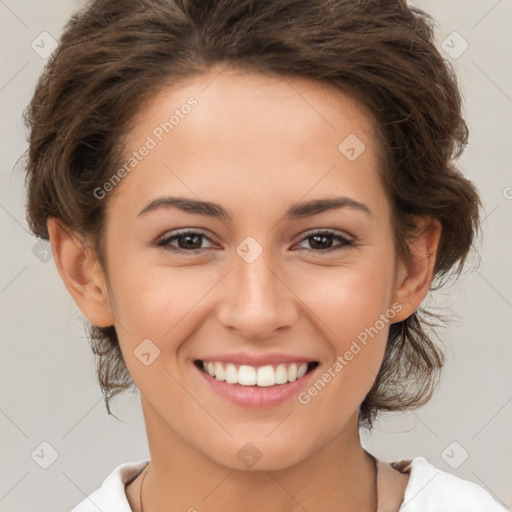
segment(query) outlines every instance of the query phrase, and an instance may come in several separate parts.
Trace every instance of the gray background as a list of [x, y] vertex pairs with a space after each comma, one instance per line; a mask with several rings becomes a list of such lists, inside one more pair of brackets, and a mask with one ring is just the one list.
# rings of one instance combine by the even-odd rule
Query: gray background
[[[114, 401], [112, 410], [122, 421], [108, 416], [96, 380], [94, 363], [81, 322], [82, 316], [59, 278], [47, 243], [42, 245], [29, 234], [25, 220], [23, 176], [19, 158], [26, 148], [25, 134], [20, 115], [32, 95], [34, 84], [46, 60], [31, 47], [34, 40], [40, 54], [50, 47], [46, 32], [58, 40], [66, 19], [79, 4], [76, 0], [0, 0], [1, 41], [0, 70], [1, 145], [0, 190], [1, 262], [0, 273], [1, 363], [0, 426], [1, 430], [0, 511], [67, 511], [99, 486], [116, 465], [149, 456], [138, 393], [127, 393]], [[381, 459], [389, 461], [423, 456], [437, 467], [485, 487], [506, 506], [512, 506], [512, 442], [511, 327], [512, 297], [510, 224], [512, 205], [512, 180], [510, 160], [512, 108], [511, 45], [512, 2], [508, 0], [425, 0], [414, 2], [436, 17], [438, 44], [446, 59], [454, 63], [465, 99], [465, 110], [471, 133], [470, 143], [459, 162], [465, 174], [478, 185], [485, 205], [484, 236], [479, 248], [482, 262], [478, 268], [466, 272], [455, 285], [434, 294], [428, 302], [439, 311], [459, 315], [455, 322], [440, 332], [448, 356], [441, 384], [430, 404], [411, 413], [387, 415], [371, 434], [361, 431], [364, 446]], [[48, 442], [59, 457], [46, 469], [40, 467], [41, 442]], [[458, 56], [466, 40], [469, 47]], [[43, 446], [45, 455], [52, 450]]]

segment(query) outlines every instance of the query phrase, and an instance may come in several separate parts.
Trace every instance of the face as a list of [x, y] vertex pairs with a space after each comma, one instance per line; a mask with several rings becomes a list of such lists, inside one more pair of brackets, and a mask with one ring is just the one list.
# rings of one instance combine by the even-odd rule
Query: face
[[[379, 163], [371, 116], [347, 96], [320, 83], [303, 79], [272, 78], [229, 70], [195, 77], [177, 89], [163, 90], [142, 109], [127, 143], [125, 175], [104, 200], [108, 202], [106, 245], [109, 303], [125, 360], [142, 397], [148, 435], [170, 445], [176, 440], [214, 461], [232, 468], [244, 468], [244, 454], [262, 454], [258, 469], [285, 468], [323, 450], [341, 436], [356, 436], [358, 408], [373, 384], [382, 362], [389, 326], [400, 318], [396, 295], [400, 264], [394, 248], [390, 204], [379, 174]], [[217, 377], [206, 374], [202, 362], [206, 363]]]

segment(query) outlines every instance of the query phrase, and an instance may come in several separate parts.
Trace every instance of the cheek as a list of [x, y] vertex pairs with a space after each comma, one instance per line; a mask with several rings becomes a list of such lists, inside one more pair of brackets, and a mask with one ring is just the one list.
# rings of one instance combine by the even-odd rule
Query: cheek
[[126, 276], [116, 288], [116, 308], [115, 313], [116, 319], [124, 328], [124, 340], [130, 339], [130, 345], [137, 344], [146, 338], [152, 339], [160, 348], [165, 343], [166, 348], [172, 348], [172, 340], [176, 339], [183, 326], [188, 323], [187, 316], [208, 288], [185, 278], [183, 272], [179, 273], [168, 268], [163, 271], [150, 273], [141, 269]]
[[359, 292], [337, 293], [338, 302], [335, 308], [329, 300], [329, 309], [323, 309], [322, 319], [329, 327], [323, 330], [329, 352], [314, 380], [298, 397], [299, 404], [303, 404], [304, 422], [312, 414], [329, 422], [332, 436], [336, 434], [340, 426], [345, 424], [347, 420], [359, 407], [372, 387], [378, 374], [384, 356], [392, 315], [386, 316], [387, 310], [383, 298], [377, 299], [375, 293], [368, 293], [364, 287]]
[[341, 343], [340, 349], [348, 339], [356, 338], [363, 331], [376, 323], [382, 314], [391, 309], [391, 301], [394, 291], [394, 275], [392, 259], [383, 252], [373, 258], [356, 258], [342, 266], [327, 268], [320, 268], [309, 273], [302, 273], [301, 282], [297, 281], [299, 290], [299, 295], [310, 308], [323, 321], [326, 334], [337, 344]]
[[[336, 339], [344, 340], [357, 338], [363, 332], [374, 325], [382, 314], [389, 308], [389, 302], [390, 289], [384, 275], [362, 275], [352, 274], [338, 279], [337, 283], [330, 284], [330, 298], [326, 297], [323, 309], [327, 315], [329, 323]], [[326, 294], [328, 289], [326, 285]]]
[[336, 301], [329, 301], [329, 307], [325, 309], [325, 322], [329, 327], [326, 336], [333, 351], [332, 359], [339, 362], [344, 368], [337, 366], [338, 372], [343, 371], [345, 378], [355, 379], [362, 382], [369, 382], [372, 378], [372, 373], [377, 374], [384, 354], [391, 317], [386, 302], [386, 295], [378, 287], [373, 279], [364, 286], [360, 281], [361, 288], [348, 288], [338, 293]]
[[202, 287], [195, 278], [199, 267], [182, 268], [173, 268], [171, 262], [166, 266], [162, 257], [157, 264], [152, 257], [153, 249], [141, 249], [126, 242], [121, 233], [112, 232], [110, 245], [112, 249], [109, 255], [110, 267], [110, 280], [113, 291], [112, 309], [116, 320], [125, 327], [125, 334], [130, 333], [129, 335], [160, 338], [192, 305], [197, 291]]
[[[385, 351], [390, 326], [396, 314], [391, 301], [394, 289], [393, 253], [382, 251], [379, 257], [366, 259], [345, 267], [333, 269], [331, 274], [317, 275], [317, 293], [311, 292], [305, 300], [315, 313], [316, 325], [323, 333], [330, 349], [327, 361], [323, 361], [325, 368], [319, 377], [330, 389], [318, 403], [319, 408], [325, 403], [326, 415], [333, 401], [344, 405], [343, 410], [355, 408], [360, 404], [370, 389], [378, 373]], [[316, 388], [323, 389], [321, 382]], [[313, 395], [318, 391], [312, 390]]]

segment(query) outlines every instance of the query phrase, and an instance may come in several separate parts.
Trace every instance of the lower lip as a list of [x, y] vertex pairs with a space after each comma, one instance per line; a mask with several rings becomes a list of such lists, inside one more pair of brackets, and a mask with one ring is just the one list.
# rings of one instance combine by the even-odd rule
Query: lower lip
[[269, 407], [276, 406], [283, 403], [300, 392], [306, 385], [311, 375], [315, 372], [318, 367], [314, 368], [308, 372], [302, 377], [293, 382], [266, 387], [254, 386], [245, 386], [238, 384], [231, 384], [216, 379], [200, 369], [193, 363], [194, 368], [198, 371], [203, 379], [214, 391], [226, 399], [238, 405], [253, 407]]

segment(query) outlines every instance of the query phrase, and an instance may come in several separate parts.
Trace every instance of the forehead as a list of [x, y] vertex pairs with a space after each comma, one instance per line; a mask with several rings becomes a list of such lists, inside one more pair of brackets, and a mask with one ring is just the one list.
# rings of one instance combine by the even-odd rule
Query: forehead
[[[343, 131], [351, 129], [362, 137], [376, 128], [376, 123], [371, 112], [348, 94], [328, 83], [303, 77], [291, 77], [247, 71], [235, 68], [221, 68], [217, 65], [207, 72], [194, 75], [186, 80], [162, 89], [141, 107], [135, 120], [132, 140], [144, 136], [150, 126], [156, 126], [170, 119], [173, 113], [182, 114], [181, 110], [191, 110], [185, 107], [191, 96], [198, 102], [190, 117], [187, 111], [172, 122], [177, 125], [186, 117], [191, 118], [187, 122], [193, 130], [210, 129], [213, 121], [220, 128], [210, 133], [210, 137], [220, 136], [230, 128], [234, 131], [241, 127], [245, 132], [257, 132], [262, 126], [269, 135], [279, 132], [284, 136], [277, 143], [284, 143], [286, 134], [291, 137], [320, 135], [328, 138], [337, 132], [335, 139], [343, 136]], [[173, 136], [179, 135], [179, 130], [174, 130]]]
[[[370, 113], [351, 97], [327, 84], [305, 78], [274, 76], [231, 69], [214, 69], [207, 73], [194, 76], [179, 85], [161, 90], [142, 106], [133, 124], [134, 128], [127, 140], [125, 161], [138, 158], [116, 192], [130, 197], [130, 204], [137, 207], [159, 192], [170, 191], [211, 198], [212, 193], [234, 200], [233, 191], [241, 198], [267, 197], [278, 201], [295, 202], [310, 191], [330, 191], [341, 187], [340, 193], [357, 195], [362, 180], [367, 182], [368, 191], [378, 185], [379, 149], [374, 135], [375, 123]], [[151, 147], [142, 158], [133, 155], [145, 146]]]

